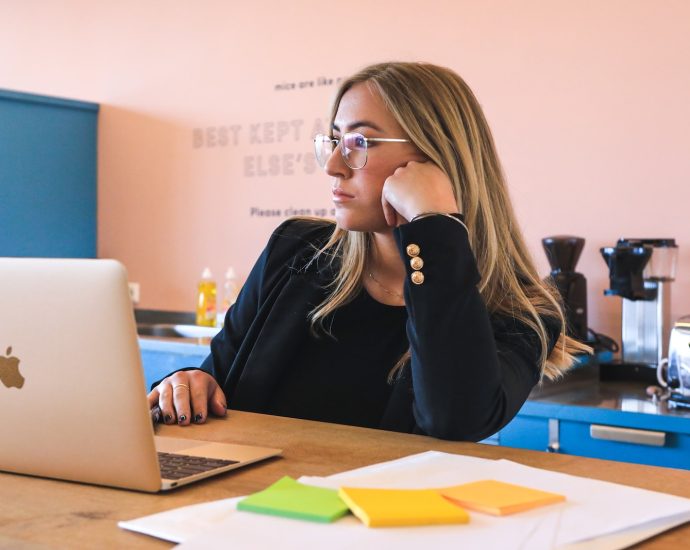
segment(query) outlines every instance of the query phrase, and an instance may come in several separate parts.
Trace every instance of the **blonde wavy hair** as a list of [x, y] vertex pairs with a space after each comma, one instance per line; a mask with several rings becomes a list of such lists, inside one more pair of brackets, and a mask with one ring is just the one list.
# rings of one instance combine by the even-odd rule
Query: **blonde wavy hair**
[[[589, 347], [567, 336], [562, 304], [555, 288], [540, 279], [517, 224], [490, 129], [477, 99], [461, 77], [449, 69], [426, 63], [389, 62], [369, 66], [342, 82], [335, 97], [330, 119], [331, 128], [343, 96], [355, 84], [364, 83], [379, 96], [413, 143], [429, 160], [439, 166], [450, 179], [459, 209], [463, 213], [469, 232], [469, 239], [481, 276], [479, 291], [489, 312], [513, 316], [536, 333], [541, 344], [540, 368], [542, 378], [557, 379], [572, 365], [574, 352], [592, 352]], [[340, 265], [327, 298], [310, 313], [311, 327], [324, 329], [324, 321], [334, 310], [350, 301], [359, 292], [372, 239], [369, 233], [349, 231], [336, 227], [327, 243], [316, 253], [316, 257], [326, 254]], [[549, 337], [541, 317], [551, 317], [560, 321], [562, 330], [554, 349], [548, 354]], [[398, 372], [409, 359], [409, 350], [394, 367], [391, 376]]]

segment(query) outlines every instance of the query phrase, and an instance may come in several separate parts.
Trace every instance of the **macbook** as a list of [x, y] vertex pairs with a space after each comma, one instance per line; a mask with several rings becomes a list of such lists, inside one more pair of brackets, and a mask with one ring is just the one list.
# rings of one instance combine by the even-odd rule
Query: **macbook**
[[0, 470], [10, 472], [153, 492], [172, 488], [281, 454], [278, 449], [155, 436], [148, 404], [132, 306], [124, 267], [115, 260], [101, 260], [0, 258], [0, 429]]

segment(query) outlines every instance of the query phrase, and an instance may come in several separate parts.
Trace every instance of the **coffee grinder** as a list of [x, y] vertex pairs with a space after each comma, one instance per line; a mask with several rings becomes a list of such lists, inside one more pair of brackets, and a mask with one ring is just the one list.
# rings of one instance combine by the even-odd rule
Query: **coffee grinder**
[[542, 238], [542, 243], [551, 268], [550, 277], [563, 299], [568, 335], [582, 342], [588, 342], [587, 299], [587, 280], [582, 274], [574, 271], [585, 243], [585, 238], [563, 235]]
[[610, 288], [604, 291], [605, 295], [622, 297], [621, 360], [601, 365], [600, 375], [602, 379], [612, 380], [616, 379], [633, 380], [655, 383], [657, 366], [668, 353], [668, 345], [671, 328], [671, 284], [675, 277], [677, 246], [674, 239], [637, 239], [621, 238], [615, 247], [601, 247], [601, 253], [609, 269]]

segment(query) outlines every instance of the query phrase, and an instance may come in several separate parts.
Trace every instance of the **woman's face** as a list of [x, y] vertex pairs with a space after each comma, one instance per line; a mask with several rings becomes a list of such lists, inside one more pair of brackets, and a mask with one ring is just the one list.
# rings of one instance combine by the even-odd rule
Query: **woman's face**
[[[392, 229], [386, 224], [381, 203], [381, 194], [385, 180], [398, 168], [413, 160], [421, 161], [425, 159], [412, 143], [380, 142], [368, 142], [367, 163], [362, 169], [352, 169], [344, 161], [338, 146], [328, 160], [325, 167], [327, 173], [334, 178], [333, 185], [333, 199], [335, 207], [335, 216], [339, 227], [346, 230], [377, 232], [388, 231]], [[351, 87], [343, 96], [339, 105], [332, 129], [333, 137], [339, 138], [347, 132], [357, 132], [368, 138], [407, 138], [400, 126], [384, 105], [378, 94], [362, 82]]]

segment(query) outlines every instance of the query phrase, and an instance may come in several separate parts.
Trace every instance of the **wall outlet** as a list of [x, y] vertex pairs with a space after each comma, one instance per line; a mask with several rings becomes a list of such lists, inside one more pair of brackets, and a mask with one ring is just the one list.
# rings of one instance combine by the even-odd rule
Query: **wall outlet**
[[134, 305], [138, 304], [140, 300], [140, 285], [137, 281], [128, 283], [130, 297]]

